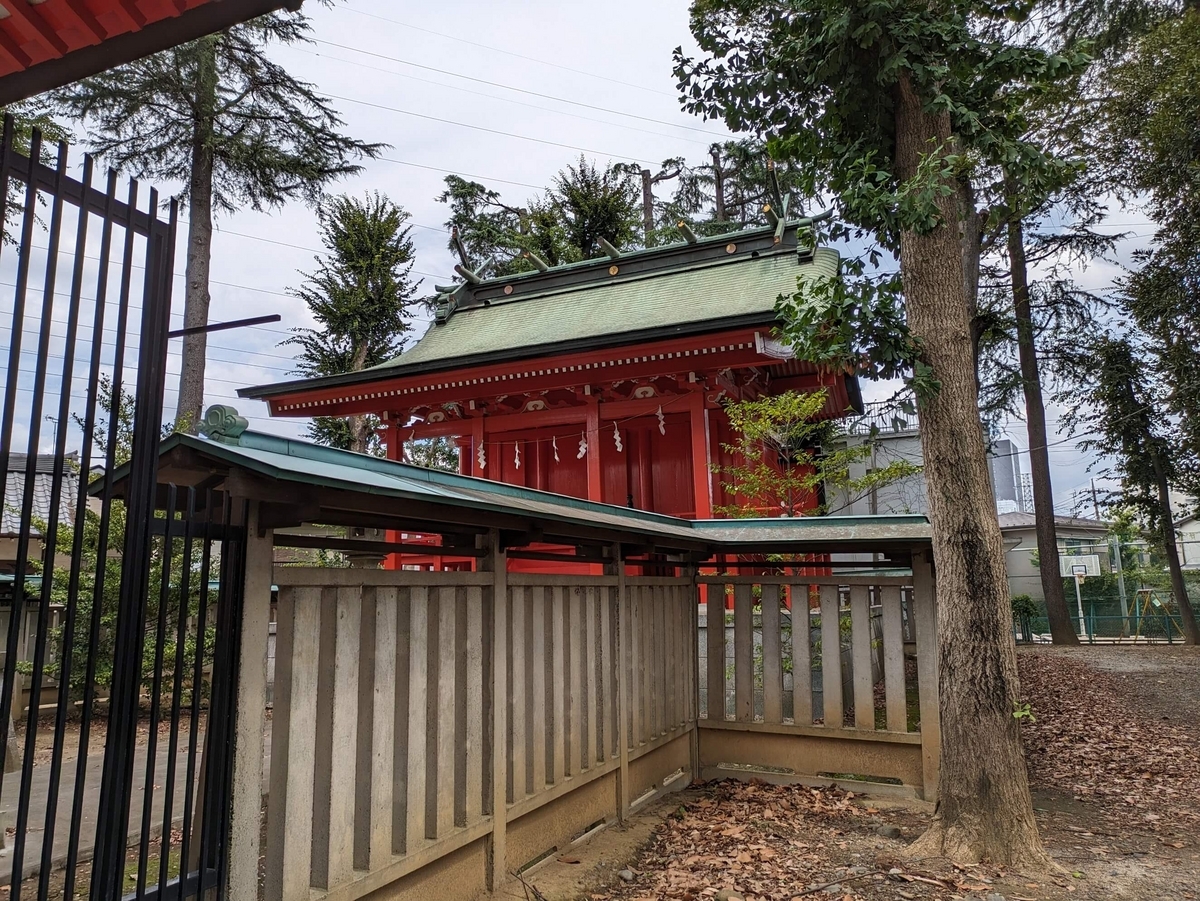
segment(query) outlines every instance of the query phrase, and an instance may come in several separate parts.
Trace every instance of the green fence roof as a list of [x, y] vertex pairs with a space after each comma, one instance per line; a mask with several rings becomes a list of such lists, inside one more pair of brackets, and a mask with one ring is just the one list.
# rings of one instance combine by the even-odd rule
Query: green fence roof
[[[554, 494], [495, 481], [443, 472], [238, 428], [216, 427], [210, 439], [178, 434], [165, 439], [161, 446], [160, 480], [192, 485], [237, 468], [280, 483], [280, 501], [287, 493], [282, 487], [289, 484], [296, 491], [324, 489], [356, 496], [394, 499], [396, 515], [404, 514], [407, 500], [415, 510], [438, 509], [438, 522], [486, 528], [485, 514], [497, 514], [525, 524], [532, 531], [563, 538], [596, 534], [597, 529], [631, 542], [640, 540], [682, 549], [740, 553], [761, 553], [791, 549], [830, 550], [915, 549], [929, 544], [930, 528], [924, 516], [861, 516], [697, 521]], [[339, 493], [338, 509], [356, 510], [353, 498]], [[117, 470], [113, 479], [122, 480], [125, 471]]]

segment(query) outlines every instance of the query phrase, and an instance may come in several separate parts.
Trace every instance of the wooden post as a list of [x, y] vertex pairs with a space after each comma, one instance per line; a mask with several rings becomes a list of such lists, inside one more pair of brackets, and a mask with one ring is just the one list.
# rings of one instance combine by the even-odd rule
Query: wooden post
[[754, 673], [753, 608], [752, 586], [747, 583], [739, 583], [734, 586], [735, 603], [734, 612], [734, 668], [735, 720], [742, 722], [751, 722], [754, 718]]
[[763, 715], [764, 723], [778, 724], [783, 722], [782, 689], [782, 678], [783, 674], [781, 612], [778, 596], [779, 587], [772, 585], [764, 585], [762, 589], [762, 639], [764, 700]]
[[689, 744], [691, 768], [691, 781], [701, 780], [700, 759], [699, 687], [700, 683], [699, 660], [699, 617], [700, 595], [699, 586], [696, 580], [699, 568], [692, 566], [687, 570], [692, 580], [691, 586], [684, 589], [684, 596], [689, 608], [686, 620], [688, 624], [688, 657], [687, 664], [690, 670], [689, 698], [685, 713], [691, 731]]
[[616, 679], [617, 721], [616, 729], [619, 763], [616, 780], [616, 803], [619, 822], [627, 820], [630, 804], [628, 772], [629, 764], [628, 716], [630, 700], [629, 695], [631, 673], [627, 671], [626, 650], [630, 645], [629, 600], [627, 592], [625, 568], [619, 543], [612, 546], [612, 563], [608, 565], [617, 578]]
[[694, 511], [696, 519], [707, 519], [712, 517], [712, 485], [708, 447], [708, 422], [703, 390], [698, 385], [689, 398], [693, 477], [695, 497]]
[[[506, 870], [506, 834], [508, 767], [507, 716], [509, 700], [508, 671], [508, 613], [509, 605], [506, 555], [497, 530], [491, 530], [488, 539], [489, 556], [485, 560], [484, 567], [493, 574], [491, 690], [492, 754], [492, 826], [490, 850], [488, 887], [493, 891], [504, 881]], [[519, 784], [524, 785], [524, 771], [513, 777]], [[515, 798], [523, 797], [524, 791], [514, 791]]]
[[827, 728], [842, 728], [844, 719], [841, 660], [839, 599], [837, 586], [822, 584], [820, 588], [821, 626], [821, 637], [822, 645], [821, 664], [823, 699], [823, 722]]
[[855, 720], [855, 728], [868, 731], [875, 729], [871, 644], [872, 636], [871, 631], [869, 589], [867, 585], [853, 585], [851, 589], [851, 650]]
[[927, 551], [913, 554], [913, 612], [916, 628], [917, 660], [923, 767], [924, 800], [937, 803], [941, 742], [940, 730], [938, 645], [936, 615], [936, 589]]
[[586, 458], [588, 477], [588, 499], [597, 502], [603, 502], [603, 489], [600, 450], [601, 445], [600, 430], [599, 399], [594, 395], [589, 395], [586, 399], [587, 403], [586, 412], [586, 439], [588, 446]]
[[234, 730], [232, 798], [228, 851], [228, 897], [233, 901], [257, 901], [262, 792], [262, 766], [264, 751], [263, 727], [267, 697], [266, 665], [273, 575], [273, 532], [268, 529], [259, 534], [259, 504], [252, 503], [245, 527], [246, 542], [244, 599], [240, 629], [239, 671]]

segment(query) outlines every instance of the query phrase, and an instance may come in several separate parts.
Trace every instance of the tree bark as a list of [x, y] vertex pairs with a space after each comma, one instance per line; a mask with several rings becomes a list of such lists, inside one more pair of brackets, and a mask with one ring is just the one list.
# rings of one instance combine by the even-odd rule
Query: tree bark
[[[213, 140], [216, 97], [216, 47], [213, 38], [205, 39], [197, 75], [191, 171], [189, 182], [189, 221], [185, 285], [184, 326], [189, 329], [208, 325], [210, 299], [209, 286], [212, 242]], [[180, 383], [176, 414], [176, 429], [195, 434], [203, 415], [207, 335], [201, 333], [183, 337]]]
[[[360, 453], [368, 453], [369, 447], [365, 415], [350, 415], [348, 420], [351, 437], [351, 450]], [[368, 348], [364, 340], [354, 348], [350, 371], [355, 372], [362, 371], [365, 367]]]
[[1163, 540], [1173, 594], [1180, 611], [1180, 617], [1183, 628], [1185, 644], [1192, 645], [1200, 644], [1200, 632], [1183, 577], [1174, 526], [1174, 518], [1170, 498], [1168, 479], [1159, 455], [1152, 447], [1149, 452], [1155, 475], [1158, 497], [1163, 519]]
[[[938, 583], [938, 631], [942, 741], [938, 812], [933, 825], [909, 850], [914, 857], [941, 856], [960, 861], [990, 860], [998, 864], [1044, 870], [1053, 866], [1042, 847], [1035, 822], [1017, 719], [1013, 716], [1019, 689], [1002, 541], [990, 486], [975, 383], [971, 328], [961, 242], [957, 190], [936, 200], [944, 223], [930, 232], [901, 232], [901, 270], [909, 325], [941, 387], [934, 396], [919, 398], [920, 424]], [[909, 77], [902, 76], [896, 94], [896, 171], [902, 179], [914, 178], [923, 155], [952, 139], [948, 114], [927, 112]]]
[[1031, 311], [1022, 221], [1015, 215], [1008, 227], [1007, 239], [1017, 332], [1018, 351], [1025, 399], [1027, 429], [1034, 500], [1034, 511], [1040, 574], [1053, 644], [1077, 645], [1079, 640], [1072, 626], [1061, 575], [1054, 515], [1054, 507], [1048, 451], [1048, 438]]
[[714, 179], [715, 207], [715, 217], [718, 222], [724, 222], [726, 218], [726, 211], [724, 191], [724, 173], [722, 167], [719, 148], [713, 147], [711, 151]]
[[648, 245], [654, 226], [653, 189], [652, 175], [648, 169], [641, 170], [642, 188], [644, 242]]

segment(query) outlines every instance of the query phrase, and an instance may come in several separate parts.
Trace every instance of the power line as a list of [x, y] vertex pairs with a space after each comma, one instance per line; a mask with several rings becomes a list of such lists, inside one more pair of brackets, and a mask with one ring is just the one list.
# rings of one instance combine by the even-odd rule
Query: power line
[[[321, 39], [314, 39], [314, 43], [333, 47], [464, 80], [569, 105], [655, 124], [692, 131], [718, 138], [727, 138], [727, 135], [694, 126], [674, 123], [664, 120], [587, 103], [458, 73], [363, 49]], [[371, 69], [402, 77], [413, 77], [389, 70], [366, 66]], [[493, 95], [467, 91], [478, 95], [503, 100]], [[326, 57], [354, 65], [364, 65], [332, 57]], [[533, 107], [553, 112], [567, 113], [542, 107]], [[657, 132], [646, 132], [666, 137], [675, 137]], [[439, 84], [457, 90], [468, 90], [449, 85]], [[705, 145], [712, 142], [693, 141]], [[438, 82], [424, 82], [434, 84]], [[601, 124], [615, 124], [605, 122]]]
[[[227, 282], [209, 278], [209, 283], [237, 289], [267, 294], [284, 298], [294, 301], [299, 300], [294, 295], [267, 289]], [[270, 328], [262, 326], [251, 326], [250, 328], [286, 335], [291, 335], [290, 331]], [[75, 253], [74, 249], [66, 248], [60, 248], [58, 254], [74, 257]], [[186, 273], [172, 272], [172, 276], [177, 279], [186, 279]], [[414, 315], [412, 318], [417, 321], [432, 322], [432, 319]], [[86, 259], [99, 262], [99, 256], [90, 256], [85, 253], [81, 255]], [[145, 267], [135, 263], [131, 263], [129, 268], [144, 271]], [[46, 251], [50, 248], [41, 245], [33, 244], [33, 248]], [[55, 291], [55, 296], [70, 296], [63, 292]], [[183, 313], [173, 313], [173, 318], [180, 318]], [[260, 239], [272, 243], [280, 243], [266, 238]], [[30, 288], [32, 293], [41, 294], [37, 289]], [[15, 286], [1, 281], [0, 285]], [[429, 276], [433, 278], [445, 278], [442, 276]], [[113, 262], [112, 266], [119, 266], [118, 262]], [[81, 298], [87, 300], [94, 300], [94, 298]]]
[[528, 183], [489, 176], [474, 174], [422, 164], [382, 156], [375, 158], [378, 160], [404, 166], [428, 170], [467, 178], [480, 179], [487, 181], [530, 188], [537, 190], [543, 190], [545, 186], [535, 185]]
[[359, 99], [330, 94], [329, 98], [426, 120], [496, 135], [508, 137], [591, 154], [630, 161], [640, 164], [648, 161], [640, 158], [593, 149], [524, 135], [424, 114]]
[[452, 35], [364, 11], [346, 7], [346, 11], [403, 27], [455, 41], [512, 57], [583, 75], [627, 87], [674, 98], [674, 93], [664, 91], [598, 74], [522, 54]]
[[[696, 140], [692, 138], [686, 138], [636, 126], [613, 122], [575, 113], [504, 97], [493, 94], [419, 77], [414, 75], [333, 56], [315, 51], [301, 51], [310, 53], [320, 59], [335, 61], [376, 72], [387, 74], [396, 77], [460, 92], [497, 101], [563, 116], [567, 116], [584, 121], [601, 124], [610, 128], [615, 127], [669, 139], [675, 141], [683, 141], [704, 146], [708, 146], [710, 142]], [[644, 118], [621, 113], [613, 112], [617, 115], [629, 115], [635, 118]], [[672, 127], [687, 127], [685, 126], [670, 126], [670, 123], [662, 123]], [[317, 43], [329, 43], [323, 41]], [[380, 54], [368, 54], [374, 56]], [[522, 90], [514, 88], [510, 90]], [[358, 51], [365, 53], [369, 51]], [[383, 57], [388, 59], [392, 57]]]
[[[1045, 445], [1027, 450], [1018, 450], [1010, 453], [989, 455], [993, 459], [1001, 459], [1015, 456], [1035, 450], [1044, 450], [1100, 433], [1100, 429], [1096, 428], [1077, 435], [1072, 435], [1054, 442], [1050, 442]], [[1130, 419], [1150, 409], [1152, 405], [1147, 405], [1113, 421], [1114, 424]]]

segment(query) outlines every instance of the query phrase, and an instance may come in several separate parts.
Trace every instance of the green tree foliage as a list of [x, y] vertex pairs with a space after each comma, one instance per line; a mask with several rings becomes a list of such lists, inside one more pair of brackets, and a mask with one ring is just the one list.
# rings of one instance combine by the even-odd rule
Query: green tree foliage
[[[51, 95], [51, 109], [87, 126], [92, 151], [118, 167], [142, 177], [180, 182], [189, 208], [185, 326], [207, 325], [213, 211], [229, 213], [247, 205], [256, 210], [275, 209], [294, 199], [317, 203], [326, 184], [361, 170], [354, 160], [378, 155], [383, 145], [365, 143], [341, 133], [342, 122], [325, 97], [268, 57], [269, 47], [307, 42], [311, 23], [302, 13], [283, 11], [267, 15], [68, 85]], [[184, 338], [177, 422], [198, 424], [203, 406], [206, 337], [202, 334]]]
[[[311, 378], [361, 371], [399, 356], [410, 331], [416, 285], [409, 279], [415, 255], [408, 212], [378, 193], [360, 199], [343, 195], [329, 200], [320, 207], [321, 239], [329, 255], [317, 258], [317, 267], [292, 294], [304, 301], [319, 324], [315, 329], [293, 328], [294, 335], [284, 343], [299, 346], [297, 373]], [[379, 424], [375, 417], [366, 415], [346, 417], [316, 417], [309, 428], [309, 436], [319, 443], [363, 453], [381, 453], [376, 431]]]
[[[553, 267], [602, 255], [600, 236], [622, 250], [682, 241], [681, 221], [701, 235], [712, 235], [767, 224], [764, 205], [779, 207], [783, 197], [802, 197], [803, 184], [799, 170], [789, 163], [771, 161], [762, 139], [748, 138], [712, 144], [708, 162], [691, 164], [683, 156], [664, 160], [655, 172], [630, 163], [608, 164], [603, 170], [583, 158], [560, 172], [545, 192], [517, 205], [504, 202], [501, 193], [482, 184], [452, 175], [445, 179], [446, 189], [435, 199], [451, 208], [447, 227], [455, 230], [473, 270], [484, 278], [535, 270], [525, 253], [533, 253]], [[452, 236], [449, 247], [458, 253], [456, 239]], [[792, 216], [798, 215], [799, 204], [791, 205]]]
[[[794, 218], [800, 210], [796, 199], [805, 197], [799, 171], [788, 162], [771, 160], [763, 139], [753, 137], [714, 143], [709, 149], [709, 162], [691, 165], [682, 157], [664, 161], [659, 172], [639, 171], [643, 181], [643, 242], [650, 247], [684, 240], [679, 223], [686, 223], [698, 235], [715, 235], [768, 224], [765, 208], [768, 204], [778, 212], [785, 197], [790, 199], [789, 214]], [[665, 188], [656, 195], [653, 187], [662, 183]]]
[[[51, 167], [55, 166], [58, 143], [69, 139], [70, 133], [47, 112], [27, 100], [3, 109], [0, 113], [13, 115], [13, 145], [21, 154], [29, 155], [34, 129], [40, 131], [42, 136], [41, 162]], [[13, 231], [18, 225], [24, 210], [26, 196], [24, 183], [14, 178], [6, 181], [6, 214], [0, 241], [6, 244], [17, 244], [17, 236]], [[43, 203], [45, 197], [38, 197]]]
[[[1012, 25], [1028, 13], [1027, 5], [909, 0], [793, 0], [782, 15], [778, 4], [757, 0], [695, 0], [690, 24], [703, 58], [675, 54], [684, 108], [764, 137], [772, 153], [799, 166], [809, 196], [828, 194], [844, 220], [840, 236], [857, 234], [873, 244], [844, 285], [833, 279], [811, 281], [794, 301], [782, 303], [786, 335], [801, 356], [829, 369], [906, 377], [918, 399], [940, 598], [953, 599], [939, 605], [942, 735], [939, 818], [913, 852], [1042, 868], [1049, 864], [1037, 834], [1013, 709], [1019, 694], [1002, 544], [990, 489], [978, 407], [974, 323], [981, 237], [975, 190], [984, 173], [1001, 173], [1025, 186], [1057, 182], [1073, 164], [1032, 140], [1022, 114], [1025, 94], [1083, 63], [1048, 51]], [[894, 255], [900, 273], [870, 274], [865, 266]]]
[[1112, 461], [1110, 474], [1122, 484], [1118, 496], [1119, 505], [1133, 512], [1147, 537], [1164, 551], [1171, 578], [1172, 592], [1180, 610], [1187, 642], [1200, 644], [1200, 630], [1191, 607], [1179, 560], [1170, 490], [1178, 484], [1180, 471], [1195, 466], [1195, 459], [1179, 439], [1178, 432], [1162, 407], [1153, 383], [1153, 364], [1128, 340], [1103, 335], [1083, 343], [1069, 354], [1079, 382], [1060, 397], [1068, 406], [1064, 421], [1072, 435], [1081, 435], [1080, 448], [1097, 451]]
[[[1147, 198], [1147, 208], [1159, 227], [1150, 250], [1136, 254], [1137, 269], [1124, 281], [1121, 303], [1146, 338], [1144, 346], [1166, 402], [1164, 412], [1178, 421], [1178, 435], [1190, 459], [1200, 459], [1200, 9], [1193, 6], [1180, 15], [1164, 20], [1132, 45], [1120, 64], [1113, 67], [1106, 81], [1108, 92], [1103, 112], [1104, 161], [1125, 197], [1135, 193]], [[1194, 494], [1200, 493], [1200, 471], [1183, 465], [1178, 474], [1182, 487]]]
[[828, 512], [822, 495], [828, 488], [841, 488], [849, 494], [859, 494], [918, 473], [918, 468], [905, 461], [895, 461], [858, 479], [850, 477], [851, 466], [871, 455], [869, 443], [850, 447], [839, 441], [834, 422], [819, 419], [826, 409], [827, 391], [806, 393], [793, 392], [728, 403], [724, 407], [738, 441], [722, 446], [736, 462], [715, 468], [726, 490], [737, 497], [738, 503], [714, 509], [719, 516], [740, 517], [817, 515]]
[[409, 442], [405, 445], [405, 462], [425, 468], [457, 473], [459, 469], [459, 451], [451, 438], [440, 437]]
[[[634, 173], [627, 167], [609, 163], [603, 170], [581, 157], [577, 163], [561, 170], [547, 190], [518, 207], [504, 203], [499, 192], [455, 175], [445, 178], [446, 188], [436, 199], [451, 209], [447, 224], [465, 249], [470, 268], [483, 277], [535, 270], [534, 264], [521, 255], [530, 251], [551, 266], [580, 261], [601, 254], [599, 239], [603, 238], [619, 248], [635, 247], [640, 235], [639, 190]], [[449, 248], [457, 250], [453, 236]]]
[[[66, 622], [50, 631], [47, 639], [56, 652], [48, 656], [44, 671], [47, 677], [61, 681], [64, 661], [71, 660], [67, 687], [73, 701], [82, 697], [88, 685], [88, 655], [93, 654], [93, 685], [100, 693], [111, 684], [127, 510], [121, 501], [112, 501], [105, 531], [100, 513], [89, 508], [84, 511], [77, 564], [56, 565], [49, 575], [51, 604], [69, 606], [74, 583], [75, 626], [68, 635]], [[206, 666], [211, 660], [215, 639], [215, 621], [208, 615], [202, 645], [193, 629], [186, 629], [183, 645], [178, 644], [180, 617], [197, 619], [201, 606], [215, 600], [201, 581], [200, 553], [194, 550], [190, 566], [185, 567], [180, 539], [174, 539], [169, 547], [156, 538], [151, 549], [146, 614], [147, 639], [143, 648], [144, 689], [152, 691], [155, 656], [161, 651], [161, 691], [170, 693], [177, 670], [184, 698], [192, 692], [196, 653], [203, 653]], [[133, 438], [135, 398], [114, 388], [112, 382], [102, 375], [97, 400], [101, 413], [92, 439], [101, 454], [108, 456], [110, 443], [115, 467], [129, 461]], [[76, 550], [75, 523], [59, 523], [55, 543], [55, 560], [71, 562]], [[213, 554], [209, 572], [219, 573], [219, 555]], [[22, 673], [32, 672], [30, 662], [20, 664]], [[174, 430], [170, 423], [163, 428], [164, 437]], [[75, 424], [82, 428], [85, 421], [75, 416]], [[45, 531], [47, 524], [39, 521], [37, 527]]]

